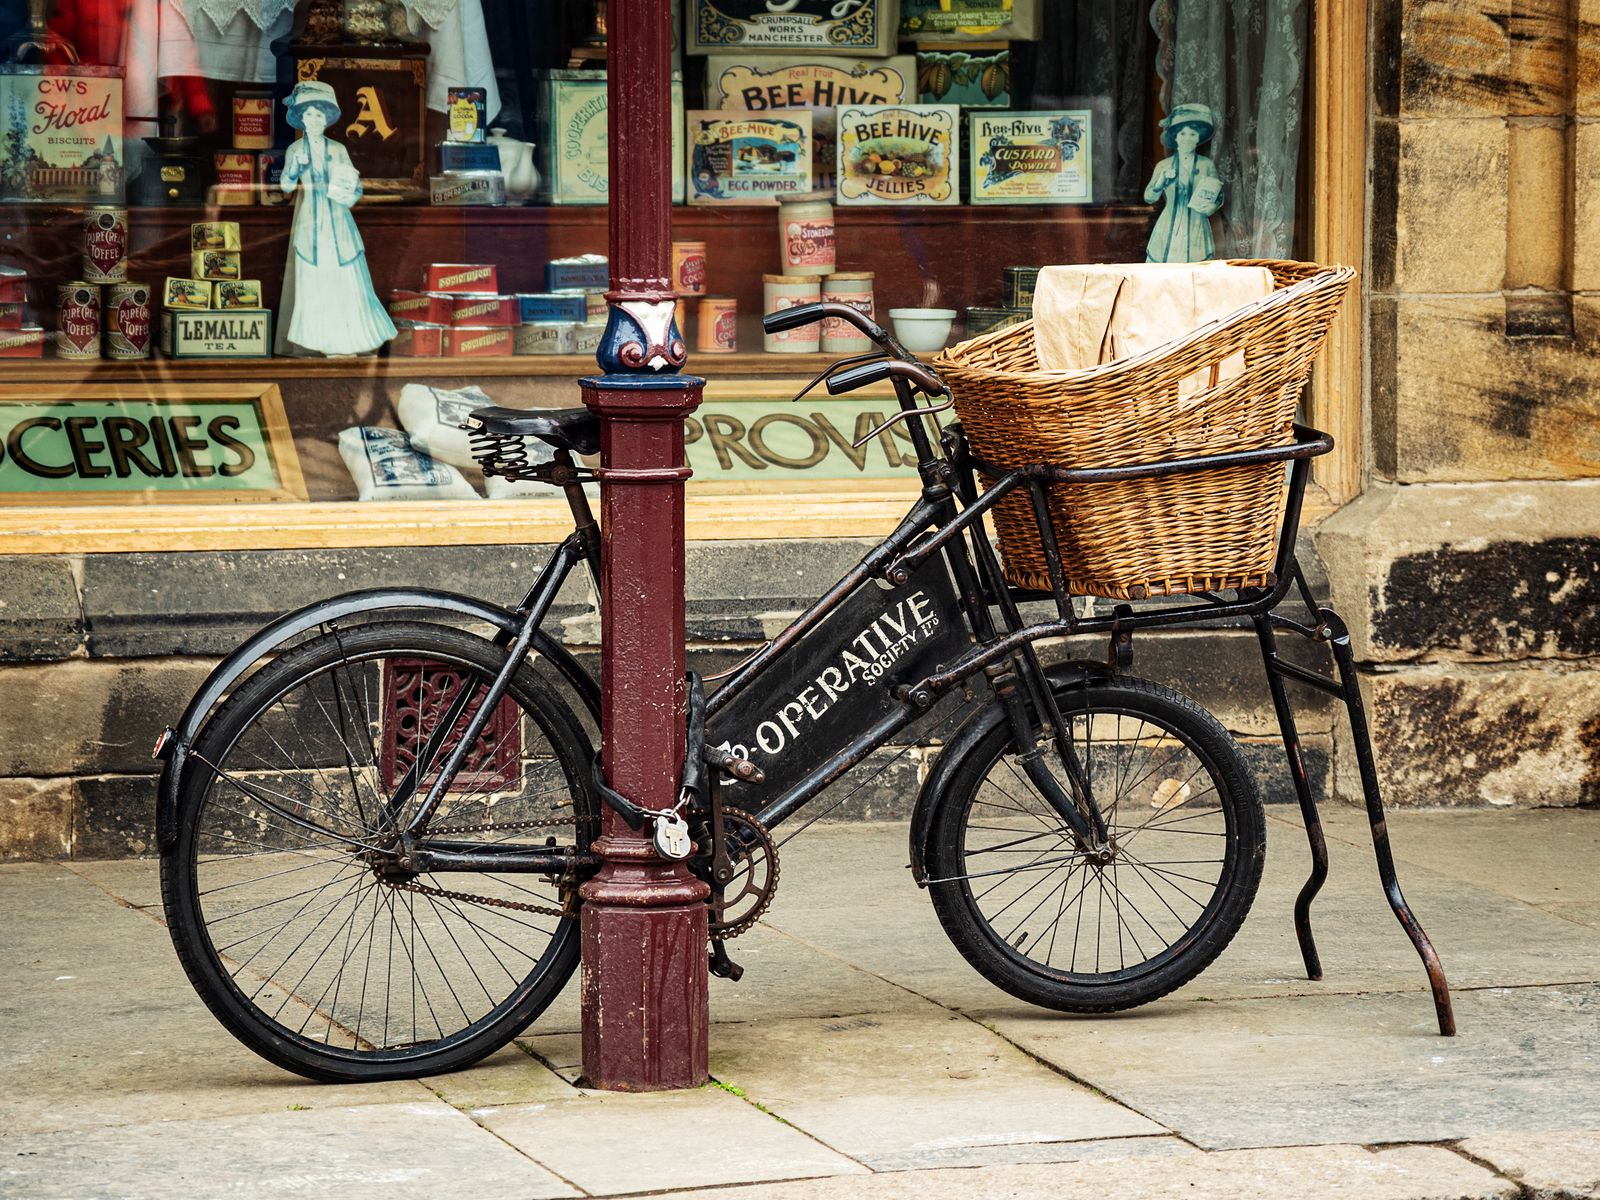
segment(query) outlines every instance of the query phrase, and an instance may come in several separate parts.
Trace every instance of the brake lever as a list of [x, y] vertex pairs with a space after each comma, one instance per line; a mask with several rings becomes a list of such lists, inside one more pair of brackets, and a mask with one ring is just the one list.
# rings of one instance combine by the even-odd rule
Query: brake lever
[[883, 423], [852, 443], [852, 449], [859, 449], [893, 426], [899, 421], [921, 416], [932, 415], [948, 410], [953, 407], [953, 397], [948, 397], [944, 403], [933, 407], [918, 406], [911, 410], [903, 410], [896, 413]]
[[791, 399], [790, 403], [797, 403], [831, 375], [836, 370], [886, 358], [886, 353], [875, 350], [836, 361], [825, 368], [804, 388]]

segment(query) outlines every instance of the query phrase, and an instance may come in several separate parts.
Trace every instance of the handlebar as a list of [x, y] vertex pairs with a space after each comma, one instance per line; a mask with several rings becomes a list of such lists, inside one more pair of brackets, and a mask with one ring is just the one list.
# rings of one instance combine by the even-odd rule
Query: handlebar
[[881, 326], [851, 305], [828, 301], [801, 305], [765, 315], [763, 319], [763, 329], [768, 334], [776, 334], [828, 318], [842, 319], [853, 325], [865, 336], [881, 347], [897, 350], [897, 343]]
[[836, 396], [893, 377], [904, 378], [929, 395], [942, 395], [948, 390], [936, 374], [917, 364], [895, 359], [880, 359], [841, 371], [827, 378], [828, 393]]

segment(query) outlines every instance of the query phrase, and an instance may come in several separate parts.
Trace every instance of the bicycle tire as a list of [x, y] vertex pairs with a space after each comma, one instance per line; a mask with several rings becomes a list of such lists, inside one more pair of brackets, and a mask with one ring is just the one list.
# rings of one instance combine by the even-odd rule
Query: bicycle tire
[[[1175, 691], [1145, 680], [1124, 678], [1056, 687], [1056, 698], [1107, 824], [1116, 857], [1096, 866], [1010, 758], [1014, 751], [1011, 729], [1002, 721], [959, 762], [931, 818], [928, 864], [931, 898], [946, 933], [970, 964], [1004, 991], [1029, 1003], [1064, 1012], [1106, 1013], [1146, 1004], [1189, 982], [1213, 962], [1242, 926], [1258, 888], [1264, 863], [1265, 821], [1257, 791], [1237, 744], [1210, 713]], [[1112, 969], [1106, 935], [1108, 910], [1115, 924], [1117, 965]], [[1089, 955], [1084, 920], [1093, 905], [1094, 952]], [[1065, 778], [1050, 742], [1045, 759]], [[1004, 857], [1033, 855], [1026, 864]], [[1221, 852], [1218, 859], [1188, 857]]]
[[[317, 636], [248, 676], [208, 722], [194, 742], [180, 791], [177, 841], [162, 857], [162, 895], [172, 941], [191, 983], [219, 1021], [248, 1048], [275, 1064], [315, 1080], [354, 1082], [393, 1080], [458, 1070], [500, 1048], [546, 1009], [580, 961], [576, 881], [548, 875], [452, 872], [398, 879], [488, 900], [545, 901], [568, 914], [536, 916], [493, 904], [444, 899], [396, 887], [351, 842], [375, 845], [404, 815], [380, 814], [379, 801], [440, 720], [447, 698], [472, 681], [479, 699], [505, 660], [504, 649], [459, 629], [413, 622], [381, 622]], [[481, 740], [429, 825], [433, 835], [467, 839], [464, 845], [522, 844], [528, 830], [471, 832], [478, 824], [537, 825], [530, 840], [584, 851], [597, 831], [598, 810], [587, 779], [592, 752], [579, 722], [531, 664], [523, 664]], [[449, 746], [448, 738], [422, 773], [412, 805], [426, 792]], [[372, 960], [385, 949], [380, 1037]], [[284, 927], [239, 937], [264, 914], [274, 923], [288, 914]], [[358, 992], [353, 972], [364, 941], [365, 965]], [[396, 928], [403, 956], [396, 972]]]

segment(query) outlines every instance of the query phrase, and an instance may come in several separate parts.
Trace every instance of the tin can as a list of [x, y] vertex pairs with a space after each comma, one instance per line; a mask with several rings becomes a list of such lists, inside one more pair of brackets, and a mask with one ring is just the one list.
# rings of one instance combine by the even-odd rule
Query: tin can
[[732, 297], [707, 297], [701, 300], [698, 307], [697, 350], [706, 353], [734, 353], [737, 349], [737, 299]]
[[146, 359], [150, 355], [152, 328], [151, 288], [147, 283], [125, 282], [109, 286], [105, 302], [107, 358], [121, 360]]
[[452, 298], [450, 294], [421, 292], [402, 289], [391, 290], [388, 309], [390, 316], [397, 321], [405, 320], [430, 325], [449, 325], [452, 308]]
[[432, 292], [482, 292], [499, 293], [497, 267], [492, 264], [468, 264], [434, 263], [426, 267], [423, 291]]
[[15, 330], [23, 327], [23, 304], [19, 301], [0, 301], [0, 330]]
[[491, 326], [508, 327], [520, 324], [518, 297], [485, 293], [456, 293], [451, 296], [451, 311], [449, 324], [453, 326]]
[[[827, 278], [822, 284], [822, 300], [850, 305], [870, 318], [876, 317], [873, 290], [874, 276], [872, 272], [838, 273]], [[847, 321], [837, 318], [827, 318], [821, 325], [821, 350], [833, 354], [851, 354], [864, 353], [874, 348], [872, 341]]]
[[60, 285], [58, 289], [58, 318], [56, 339], [57, 357], [71, 359], [99, 359], [101, 352], [101, 330], [102, 308], [101, 290], [99, 285], [79, 281]]
[[96, 284], [126, 281], [128, 265], [128, 214], [124, 207], [97, 207], [85, 209], [83, 232], [82, 272], [84, 281]]
[[834, 273], [837, 261], [835, 220], [832, 204], [825, 200], [805, 200], [779, 203], [780, 249], [783, 274], [794, 276], [826, 276]]
[[27, 272], [19, 268], [0, 265], [0, 302], [10, 302], [23, 303], [26, 299], [26, 290]]
[[44, 330], [37, 326], [23, 326], [19, 328], [0, 331], [0, 358], [42, 358], [45, 337]]
[[217, 151], [214, 158], [215, 174], [214, 202], [220, 206], [246, 206], [255, 204], [255, 194], [257, 156], [251, 151]]
[[682, 296], [697, 296], [705, 294], [707, 287], [707, 247], [705, 242], [674, 241], [671, 246], [672, 256], [672, 289]]
[[453, 327], [443, 331], [443, 351], [445, 356], [456, 357], [510, 356], [513, 352], [513, 329], [506, 327]]
[[443, 326], [433, 324], [402, 322], [397, 322], [397, 334], [389, 343], [391, 355], [410, 357], [440, 357], [443, 351]]
[[[819, 279], [778, 274], [765, 274], [763, 278], [764, 315], [801, 305], [819, 302], [821, 298], [821, 287]], [[790, 353], [816, 353], [820, 348], [820, 330], [816, 322], [775, 334], [764, 334], [764, 347], [767, 352]]]
[[598, 350], [605, 331], [605, 323], [586, 322], [573, 327], [573, 341], [571, 352], [577, 354], [594, 355]]
[[521, 325], [515, 329], [513, 339], [514, 353], [520, 355], [548, 355], [573, 353], [577, 324], [569, 322], [535, 322]]
[[272, 148], [273, 134], [273, 98], [269, 92], [242, 91], [235, 94], [232, 104], [233, 149], [238, 150], [265, 150]]

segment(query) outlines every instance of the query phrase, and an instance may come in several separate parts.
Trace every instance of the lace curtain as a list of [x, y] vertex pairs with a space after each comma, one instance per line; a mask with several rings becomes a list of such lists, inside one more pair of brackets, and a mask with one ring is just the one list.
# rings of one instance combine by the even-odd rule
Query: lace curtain
[[1308, 0], [1155, 0], [1148, 17], [1157, 37], [1158, 73], [1162, 79], [1161, 102], [1164, 110], [1176, 103], [1205, 103], [1218, 114], [1219, 126], [1211, 143], [1200, 151], [1211, 156], [1227, 190], [1218, 257], [1293, 257], [1296, 192], [1308, 42]]

